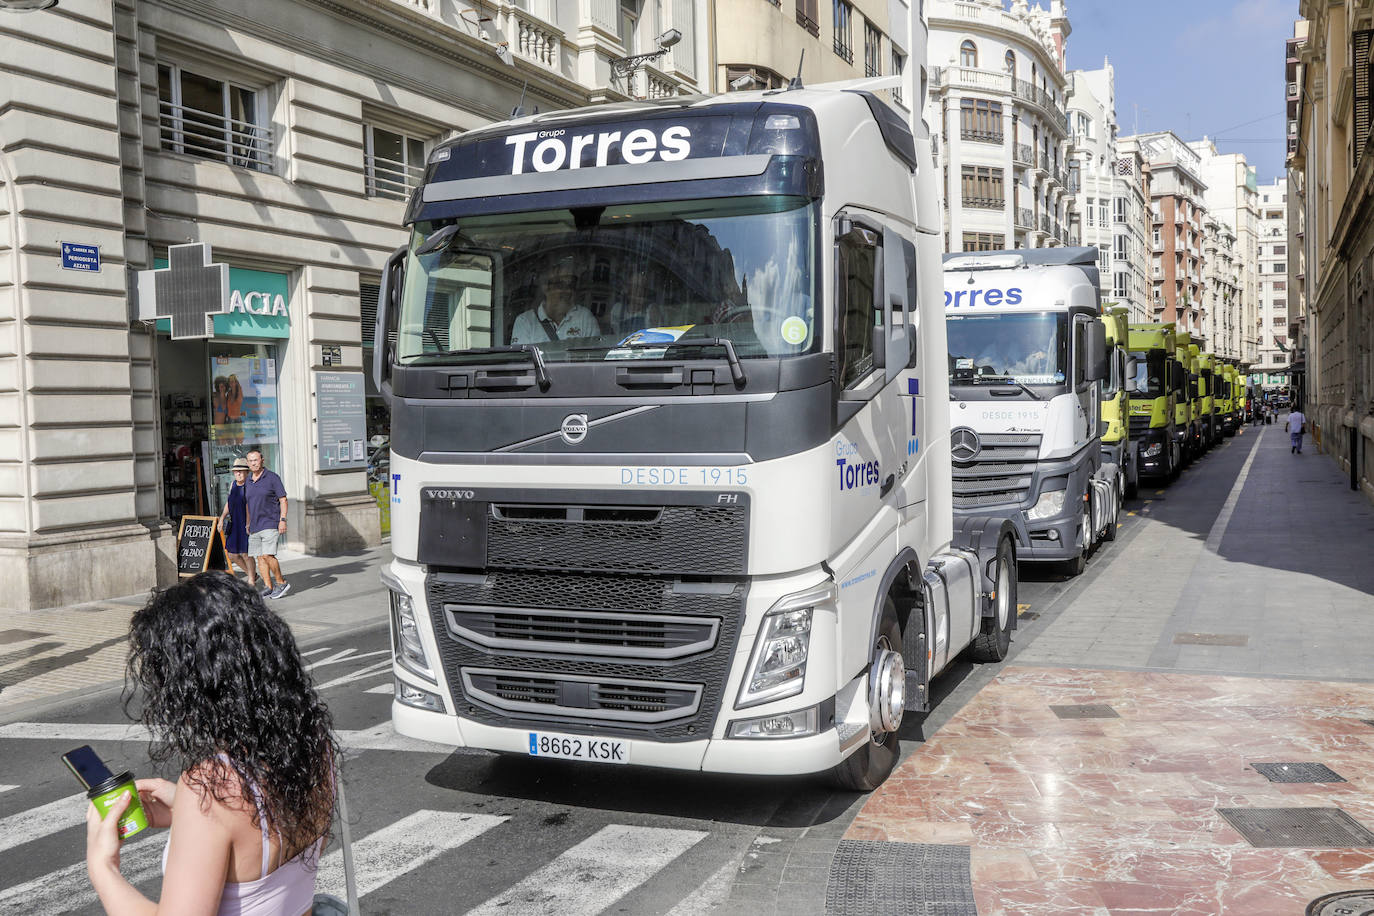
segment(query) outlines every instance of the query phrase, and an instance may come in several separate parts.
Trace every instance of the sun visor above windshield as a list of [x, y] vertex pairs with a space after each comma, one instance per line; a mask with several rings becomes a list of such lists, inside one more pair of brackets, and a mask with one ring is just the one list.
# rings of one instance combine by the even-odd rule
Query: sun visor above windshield
[[777, 156], [793, 160], [792, 172], [806, 170], [818, 175], [820, 168], [805, 163], [819, 160], [820, 144], [815, 118], [809, 108], [793, 105], [758, 102], [707, 106], [700, 109], [678, 107], [603, 111], [585, 117], [548, 115], [502, 127], [499, 133], [476, 132], [434, 150], [423, 187], [412, 199], [407, 219], [433, 218], [426, 205], [498, 195], [540, 194], [585, 189], [651, 185], [682, 181], [705, 181], [762, 176], [774, 166]]

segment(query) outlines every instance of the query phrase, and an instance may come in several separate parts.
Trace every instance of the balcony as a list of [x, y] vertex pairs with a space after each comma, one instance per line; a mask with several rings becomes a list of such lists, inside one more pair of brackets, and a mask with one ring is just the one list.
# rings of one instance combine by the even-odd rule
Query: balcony
[[1034, 153], [1031, 146], [1027, 144], [1017, 143], [1013, 146], [1013, 163], [1020, 166], [1029, 166], [1033, 164], [1034, 157]]
[[1014, 83], [1014, 95], [1019, 99], [1029, 102], [1038, 106], [1058, 128], [1061, 134], [1068, 134], [1068, 122], [1066, 113], [1046, 91], [1027, 81], [1016, 79]]
[[222, 161], [232, 165], [262, 171], [271, 171], [272, 128], [184, 106], [175, 105], [167, 101], [159, 101], [159, 114], [162, 148], [173, 152]]
[[962, 198], [962, 203], [965, 208], [992, 210], [1002, 210], [1005, 206], [1005, 198], [975, 197], [966, 196]]
[[1030, 208], [1018, 207], [1015, 210], [1014, 221], [1015, 227], [1019, 229], [1033, 229], [1035, 222], [1035, 217], [1033, 212]]
[[1039, 231], [1047, 235], [1052, 234], [1052, 223], [1048, 214], [1040, 214], [1039, 219]]
[[1299, 97], [1299, 85], [1295, 82], [1289, 82], [1287, 85], [1287, 93], [1286, 97], [1288, 101], [1296, 101]]
[[1045, 91], [1027, 81], [1015, 79], [1006, 73], [959, 66], [933, 67], [932, 78], [937, 86], [967, 88], [988, 92], [994, 92], [1012, 96], [1019, 100], [1037, 106], [1050, 121], [1056, 125], [1060, 134], [1068, 135], [1068, 118], [1062, 107]]
[[819, 26], [817, 22], [809, 17], [803, 10], [799, 9], [796, 12], [796, 22], [813, 36], [819, 37]]
[[984, 131], [961, 127], [960, 135], [962, 140], [997, 144], [1000, 145], [1004, 142], [1004, 135], [1002, 132]]

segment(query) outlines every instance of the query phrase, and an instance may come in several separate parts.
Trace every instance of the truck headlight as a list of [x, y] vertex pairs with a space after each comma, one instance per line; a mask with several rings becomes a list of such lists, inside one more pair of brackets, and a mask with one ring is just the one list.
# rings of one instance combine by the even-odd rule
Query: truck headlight
[[803, 737], [817, 734], [819, 726], [819, 708], [814, 706], [803, 710], [756, 718], [731, 721], [727, 731], [727, 737], [737, 739], [741, 738], [764, 739], [791, 738]]
[[766, 614], [756, 638], [751, 660], [735, 708], [743, 708], [799, 694], [803, 689], [814, 608], [820, 605], [835, 605], [835, 588], [831, 582], [822, 586], [781, 598]]
[[1147, 445], [1142, 449], [1141, 454], [1143, 458], [1152, 458], [1161, 454], [1163, 446], [1161, 442], [1155, 442]]
[[1027, 513], [1028, 520], [1037, 520], [1051, 518], [1062, 513], [1067, 489], [1042, 492], [1036, 503]]
[[396, 699], [402, 704], [429, 711], [444, 712], [443, 702], [438, 695], [409, 684], [397, 678], [395, 682], [394, 693]]
[[395, 657], [404, 667], [430, 680], [434, 679], [421, 638], [412, 598], [407, 594], [391, 590], [390, 595]]

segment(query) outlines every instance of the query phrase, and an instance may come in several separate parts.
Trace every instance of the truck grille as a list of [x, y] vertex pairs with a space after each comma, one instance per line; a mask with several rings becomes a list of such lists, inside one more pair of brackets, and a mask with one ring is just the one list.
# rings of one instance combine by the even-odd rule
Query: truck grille
[[462, 673], [464, 690], [472, 698], [513, 714], [531, 713], [546, 715], [551, 713], [566, 717], [596, 719], [611, 717], [624, 722], [655, 723], [692, 715], [698, 708], [702, 693], [702, 685], [572, 677], [534, 676], [508, 671], [467, 668]]
[[958, 510], [1005, 504], [1020, 504], [1028, 498], [1042, 436], [1038, 434], [1005, 433], [980, 435], [980, 450], [970, 460], [952, 462], [954, 505]]
[[484, 724], [647, 738], [669, 742], [706, 738], [720, 707], [728, 668], [735, 651], [748, 588], [743, 580], [531, 570], [496, 569], [481, 573], [433, 572], [427, 577], [426, 598], [454, 705], [461, 715]]
[[1134, 439], [1142, 437], [1150, 427], [1151, 419], [1150, 415], [1142, 415], [1140, 416], [1131, 416], [1129, 426], [1130, 436]]

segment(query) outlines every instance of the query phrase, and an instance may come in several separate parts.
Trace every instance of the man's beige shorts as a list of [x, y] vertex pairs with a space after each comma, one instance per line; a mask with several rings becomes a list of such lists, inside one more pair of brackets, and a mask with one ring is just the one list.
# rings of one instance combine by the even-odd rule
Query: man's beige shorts
[[273, 529], [249, 533], [248, 555], [252, 557], [265, 556], [276, 556], [280, 535], [278, 531]]

